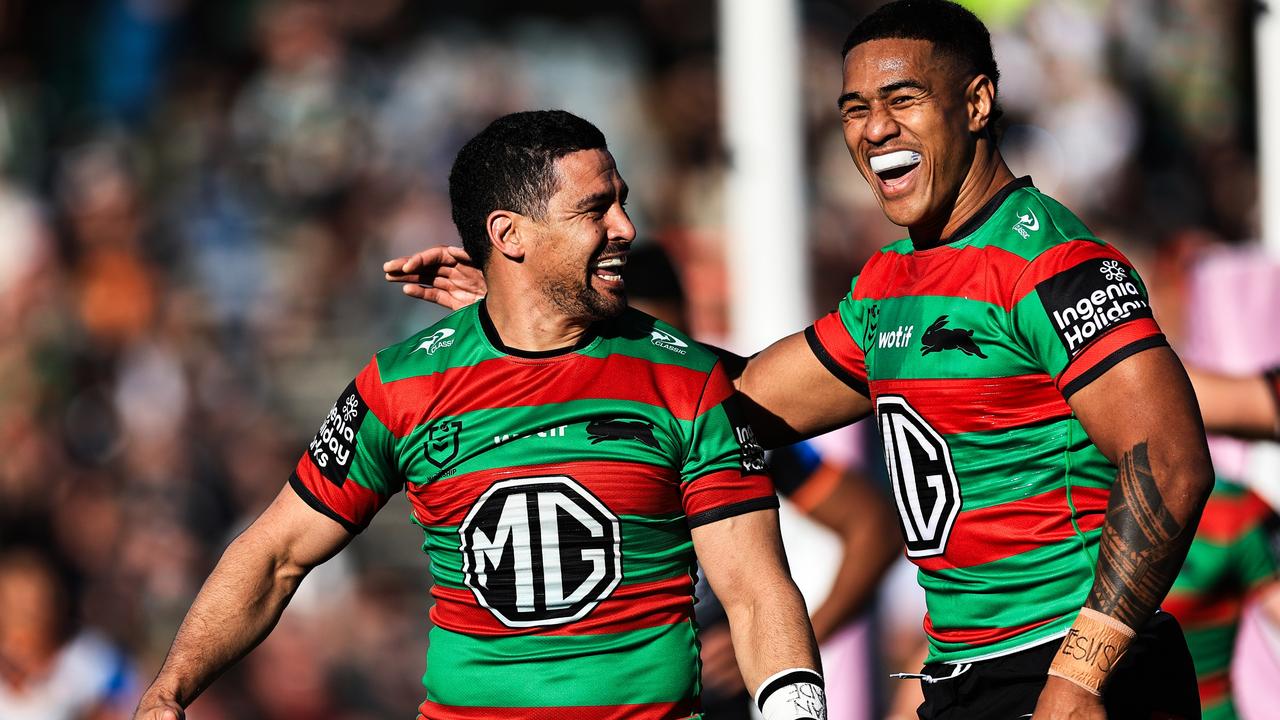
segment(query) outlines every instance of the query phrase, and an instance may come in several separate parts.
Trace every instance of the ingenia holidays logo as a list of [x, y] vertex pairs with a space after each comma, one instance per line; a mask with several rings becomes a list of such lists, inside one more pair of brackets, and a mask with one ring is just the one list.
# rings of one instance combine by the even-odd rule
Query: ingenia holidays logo
[[1055, 330], [1069, 355], [1073, 357], [1093, 340], [1116, 326], [1138, 318], [1152, 318], [1152, 313], [1148, 301], [1129, 268], [1116, 259], [1097, 258], [1085, 261], [1042, 282], [1037, 287], [1037, 292]]

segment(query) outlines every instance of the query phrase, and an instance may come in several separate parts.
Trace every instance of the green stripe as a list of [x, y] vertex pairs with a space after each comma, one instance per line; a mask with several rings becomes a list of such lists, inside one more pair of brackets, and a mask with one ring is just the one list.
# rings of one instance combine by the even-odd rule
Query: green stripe
[[435, 627], [430, 631], [426, 673], [423, 677], [428, 699], [448, 706], [513, 707], [600, 706], [681, 701], [697, 694], [699, 669], [692, 622], [621, 633], [577, 636], [474, 638]]
[[1197, 676], [1202, 677], [1222, 672], [1229, 668], [1233, 654], [1238, 628], [1238, 622], [1233, 622], [1211, 625], [1183, 626], [1184, 634], [1195, 665]]
[[[690, 573], [694, 559], [693, 547], [685, 516], [681, 515], [650, 517], [628, 515], [619, 516], [619, 524], [622, 535], [622, 582], [628, 584], [654, 581]], [[424, 529], [425, 535], [423, 547], [430, 559], [432, 574], [436, 582], [445, 587], [463, 588], [462, 555], [459, 551], [460, 540], [457, 526], [437, 526]]]
[[389, 429], [371, 412], [365, 415], [358, 432], [355, 450], [355, 456], [348, 472], [348, 479], [380, 495], [387, 496], [396, 493], [401, 487], [401, 481], [391, 460], [395, 455], [395, 440]]

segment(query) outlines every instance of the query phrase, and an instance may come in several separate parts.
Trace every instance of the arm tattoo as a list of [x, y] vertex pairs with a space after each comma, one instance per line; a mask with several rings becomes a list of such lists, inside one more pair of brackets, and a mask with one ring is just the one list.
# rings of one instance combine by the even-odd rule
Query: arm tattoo
[[1181, 567], [1193, 535], [1198, 512], [1180, 523], [1166, 505], [1152, 471], [1145, 442], [1141, 442], [1123, 455], [1109, 500], [1105, 525], [1102, 532], [1096, 579], [1085, 605], [1113, 617], [1134, 629], [1140, 628], [1162, 601]]

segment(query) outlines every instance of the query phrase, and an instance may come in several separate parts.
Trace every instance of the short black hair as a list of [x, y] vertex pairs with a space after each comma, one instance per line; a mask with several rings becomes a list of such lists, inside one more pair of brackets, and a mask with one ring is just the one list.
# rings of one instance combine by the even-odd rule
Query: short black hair
[[480, 267], [486, 267], [490, 249], [485, 220], [495, 210], [507, 210], [534, 217], [542, 217], [550, 198], [558, 189], [554, 165], [559, 158], [579, 150], [608, 149], [604, 135], [590, 122], [562, 110], [514, 112], [497, 119], [464, 145], [455, 159], [449, 178], [449, 188], [453, 220], [467, 252]]
[[[845, 40], [841, 54], [843, 59], [854, 47], [869, 41], [884, 39], [924, 40], [932, 43], [935, 49], [959, 63], [963, 70], [973, 75], [981, 74], [990, 78], [994, 87], [998, 92], [999, 72], [992, 48], [988, 29], [971, 11], [949, 0], [895, 0], [875, 10], [856, 25]], [[996, 104], [988, 127], [992, 126], [1002, 113]]]

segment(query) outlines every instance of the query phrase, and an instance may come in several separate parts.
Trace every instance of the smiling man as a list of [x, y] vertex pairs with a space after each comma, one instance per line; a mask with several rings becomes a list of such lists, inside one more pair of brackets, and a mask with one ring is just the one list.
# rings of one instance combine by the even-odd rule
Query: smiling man
[[825, 720], [825, 704], [815, 643], [802, 600], [784, 565], [774, 494], [751, 430], [737, 419], [732, 385], [714, 355], [665, 324], [627, 307], [621, 274], [635, 231], [623, 207], [627, 190], [601, 133], [587, 121], [559, 110], [511, 114], [496, 121], [461, 149], [449, 178], [454, 221], [488, 283], [487, 298], [378, 353], [343, 392], [275, 503], [228, 549], [195, 601], [136, 717], [151, 720], [175, 719], [216, 675], [267, 635], [307, 570], [340, 550], [396, 492], [405, 491], [432, 567], [434, 604], [420, 717], [429, 720], [670, 720], [698, 717], [699, 677], [692, 602], [694, 553], [725, 606], [746, 678], [766, 720]]

